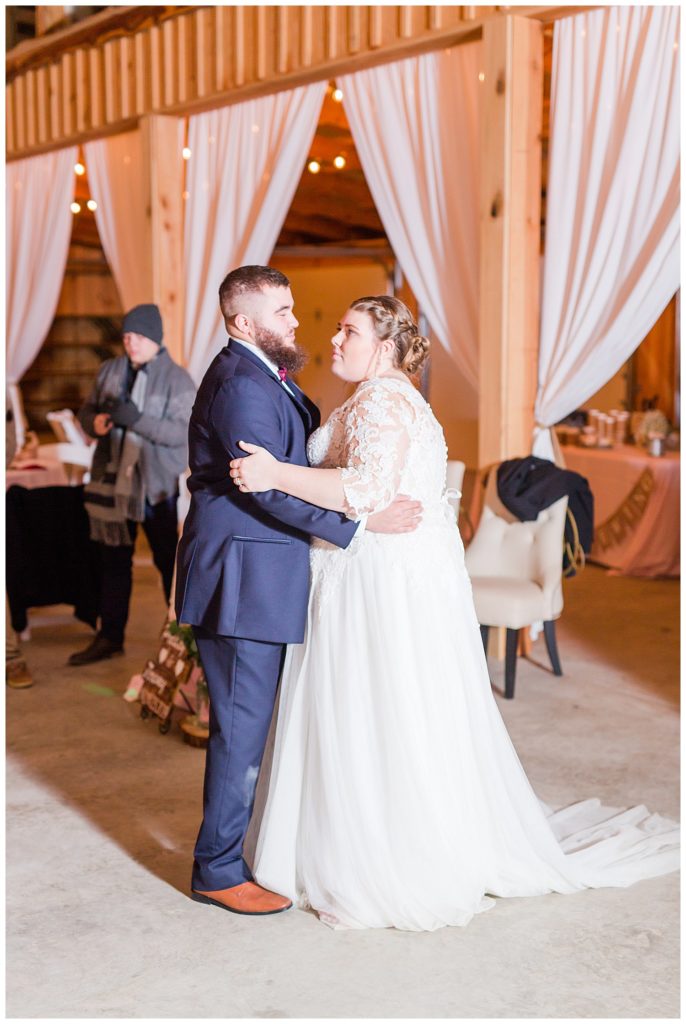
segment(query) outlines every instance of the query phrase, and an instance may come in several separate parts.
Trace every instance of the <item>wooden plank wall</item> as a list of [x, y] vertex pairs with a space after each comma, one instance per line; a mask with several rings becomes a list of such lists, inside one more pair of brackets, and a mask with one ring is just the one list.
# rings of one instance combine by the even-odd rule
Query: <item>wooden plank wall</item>
[[107, 18], [97, 17], [92, 40], [83, 41], [84, 28], [80, 26], [77, 45], [69, 45], [75, 30], [65, 30], [19, 46], [7, 55], [7, 157], [12, 159], [101, 135], [132, 128], [141, 116], [150, 113], [184, 114], [322, 77], [404, 55], [478, 35], [483, 22], [510, 8], [482, 6], [240, 6], [180, 8], [181, 13], [169, 17], [170, 8], [159, 8], [166, 16], [127, 32], [121, 25], [121, 9], [112, 8], [119, 27], [107, 31]]

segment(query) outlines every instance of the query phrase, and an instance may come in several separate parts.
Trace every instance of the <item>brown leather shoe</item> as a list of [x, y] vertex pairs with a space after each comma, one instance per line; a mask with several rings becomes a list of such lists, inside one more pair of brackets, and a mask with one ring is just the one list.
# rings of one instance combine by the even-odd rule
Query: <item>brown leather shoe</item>
[[6, 685], [14, 689], [30, 688], [33, 684], [33, 679], [26, 662], [23, 658], [17, 658], [6, 662]]
[[275, 914], [287, 910], [292, 906], [292, 902], [286, 898], [263, 888], [253, 882], [247, 882], [222, 890], [206, 892], [192, 890], [191, 897], [196, 902], [213, 905], [237, 914], [253, 916]]

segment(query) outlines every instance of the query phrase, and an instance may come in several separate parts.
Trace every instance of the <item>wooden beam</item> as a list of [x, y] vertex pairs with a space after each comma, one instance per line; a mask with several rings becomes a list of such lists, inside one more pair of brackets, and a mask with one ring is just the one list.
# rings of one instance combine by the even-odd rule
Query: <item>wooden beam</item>
[[540, 258], [539, 239], [541, 172], [541, 124], [543, 57], [542, 25], [537, 21], [509, 15], [486, 23], [483, 34], [483, 83], [480, 146], [481, 185], [480, 204], [480, 293], [479, 346], [480, 372], [479, 415], [479, 466], [530, 453], [537, 377]]
[[54, 5], [49, 6], [36, 6], [35, 11], [35, 20], [36, 36], [42, 36], [55, 26], [58, 25], [65, 20], [67, 16], [65, 7]]
[[141, 119], [143, 151], [143, 164], [146, 170], [144, 183], [150, 274], [150, 302], [155, 302], [160, 307], [164, 325], [165, 344], [173, 358], [180, 363], [183, 358], [183, 305], [184, 285], [183, 274], [183, 161], [181, 157], [183, 123], [177, 118], [155, 115], [147, 115]]

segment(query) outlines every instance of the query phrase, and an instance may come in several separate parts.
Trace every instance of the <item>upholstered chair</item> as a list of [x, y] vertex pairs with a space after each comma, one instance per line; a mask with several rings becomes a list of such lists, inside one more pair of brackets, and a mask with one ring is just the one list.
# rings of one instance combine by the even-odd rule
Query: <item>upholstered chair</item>
[[505, 697], [510, 699], [514, 696], [518, 634], [520, 629], [542, 621], [547, 649], [555, 675], [562, 674], [556, 643], [555, 622], [563, 609], [562, 577], [563, 539], [567, 502], [566, 496], [540, 512], [536, 521], [520, 522], [500, 505], [499, 514], [494, 510], [493, 488], [487, 486], [486, 501], [476, 533], [465, 554], [466, 565], [471, 579], [477, 617], [480, 624], [484, 648], [487, 649], [489, 627], [505, 627], [506, 634]]
[[447, 462], [446, 481], [446, 494], [449, 503], [455, 512], [456, 520], [459, 516], [461, 495], [465, 470], [465, 463], [457, 460], [450, 460]]

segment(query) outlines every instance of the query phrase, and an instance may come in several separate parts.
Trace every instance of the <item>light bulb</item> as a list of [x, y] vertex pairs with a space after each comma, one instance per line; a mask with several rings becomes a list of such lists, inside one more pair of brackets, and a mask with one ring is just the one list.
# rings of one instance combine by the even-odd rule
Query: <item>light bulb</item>
[[91, 199], [89, 199], [86, 204], [88, 209], [89, 210], [93, 212], [97, 209], [97, 204], [95, 200]]
[[342, 102], [343, 96], [343, 91], [339, 88], [335, 88], [332, 94], [332, 99], [337, 102]]
[[313, 174], [318, 174], [321, 168], [321, 164], [316, 160], [311, 160], [308, 164], [308, 171]]
[[191, 149], [187, 146], [185, 146], [182, 151], [182, 156], [184, 160], [189, 160], [191, 156]]
[[85, 167], [82, 163], [78, 162], [74, 166], [74, 170], [76, 174], [80, 176], [85, 173]]
[[73, 214], [77, 214], [81, 212], [81, 207], [79, 203], [75, 201], [71, 203], [70, 207], [71, 211]]
[[343, 169], [346, 165], [346, 161], [344, 155], [339, 155], [335, 157], [333, 162], [335, 167], [338, 169]]
[[484, 82], [485, 80], [485, 74], [483, 71], [478, 73], [478, 78], [480, 82]]

